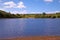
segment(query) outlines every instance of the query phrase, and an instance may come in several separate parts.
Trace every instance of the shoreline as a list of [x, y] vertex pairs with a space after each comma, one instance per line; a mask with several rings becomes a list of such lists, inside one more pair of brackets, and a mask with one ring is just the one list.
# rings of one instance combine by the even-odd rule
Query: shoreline
[[19, 37], [13, 38], [9, 38], [1, 39], [0, 37], [0, 40], [60, 40], [60, 36], [29, 36], [27, 37]]

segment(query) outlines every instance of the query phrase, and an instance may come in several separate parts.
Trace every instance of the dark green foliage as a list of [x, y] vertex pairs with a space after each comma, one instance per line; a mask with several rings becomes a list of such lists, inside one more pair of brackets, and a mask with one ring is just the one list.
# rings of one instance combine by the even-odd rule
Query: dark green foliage
[[46, 15], [45, 11], [44, 13], [43, 11], [43, 15]]
[[49, 18], [51, 18], [51, 16], [46, 16]]
[[20, 14], [19, 14], [14, 15], [16, 14], [12, 14], [9, 12], [10, 13], [0, 10], [0, 18], [21, 18]]
[[60, 16], [57, 16], [57, 18], [60, 18]]
[[56, 18], [56, 16], [52, 16], [52, 18]]

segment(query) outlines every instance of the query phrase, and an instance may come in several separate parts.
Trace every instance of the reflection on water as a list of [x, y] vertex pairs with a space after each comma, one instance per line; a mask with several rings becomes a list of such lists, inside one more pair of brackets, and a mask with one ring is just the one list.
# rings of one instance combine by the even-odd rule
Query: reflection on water
[[52, 36], [50, 35], [57, 36], [55, 35], [59, 36], [60, 34], [60, 19], [0, 19], [0, 38], [11, 37], [17, 37], [21, 36], [19, 37], [26, 36], [47, 36], [49, 35]]
[[11, 37], [16, 36], [21, 36], [22, 32], [23, 33], [25, 26], [25, 21], [22, 19], [18, 20], [20, 19], [14, 20], [16, 19], [1, 19], [0, 22], [0, 37], [4, 37], [7, 36], [7, 37], [11, 36], [9, 37], [13, 36]]

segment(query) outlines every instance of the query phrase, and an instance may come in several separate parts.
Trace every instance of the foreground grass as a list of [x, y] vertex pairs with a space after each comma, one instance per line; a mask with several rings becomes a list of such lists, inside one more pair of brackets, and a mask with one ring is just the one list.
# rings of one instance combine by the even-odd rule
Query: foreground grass
[[1, 39], [0, 40], [60, 40], [60, 36], [34, 36], [30, 37], [22, 37], [18, 38], [20, 37], [15, 38], [11, 38]]

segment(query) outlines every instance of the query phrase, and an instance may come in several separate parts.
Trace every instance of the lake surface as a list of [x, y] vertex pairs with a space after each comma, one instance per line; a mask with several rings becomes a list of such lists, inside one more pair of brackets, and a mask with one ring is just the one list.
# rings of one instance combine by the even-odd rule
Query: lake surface
[[22, 19], [24, 18], [18, 19], [19, 18], [15, 19], [0, 19], [0, 38], [14, 37], [18, 37], [29, 36], [60, 36], [60, 19], [56, 18], [58, 19], [41, 19], [43, 18], [40, 19], [36, 18], [38, 19], [27, 18], [29, 19], [26, 18]]

